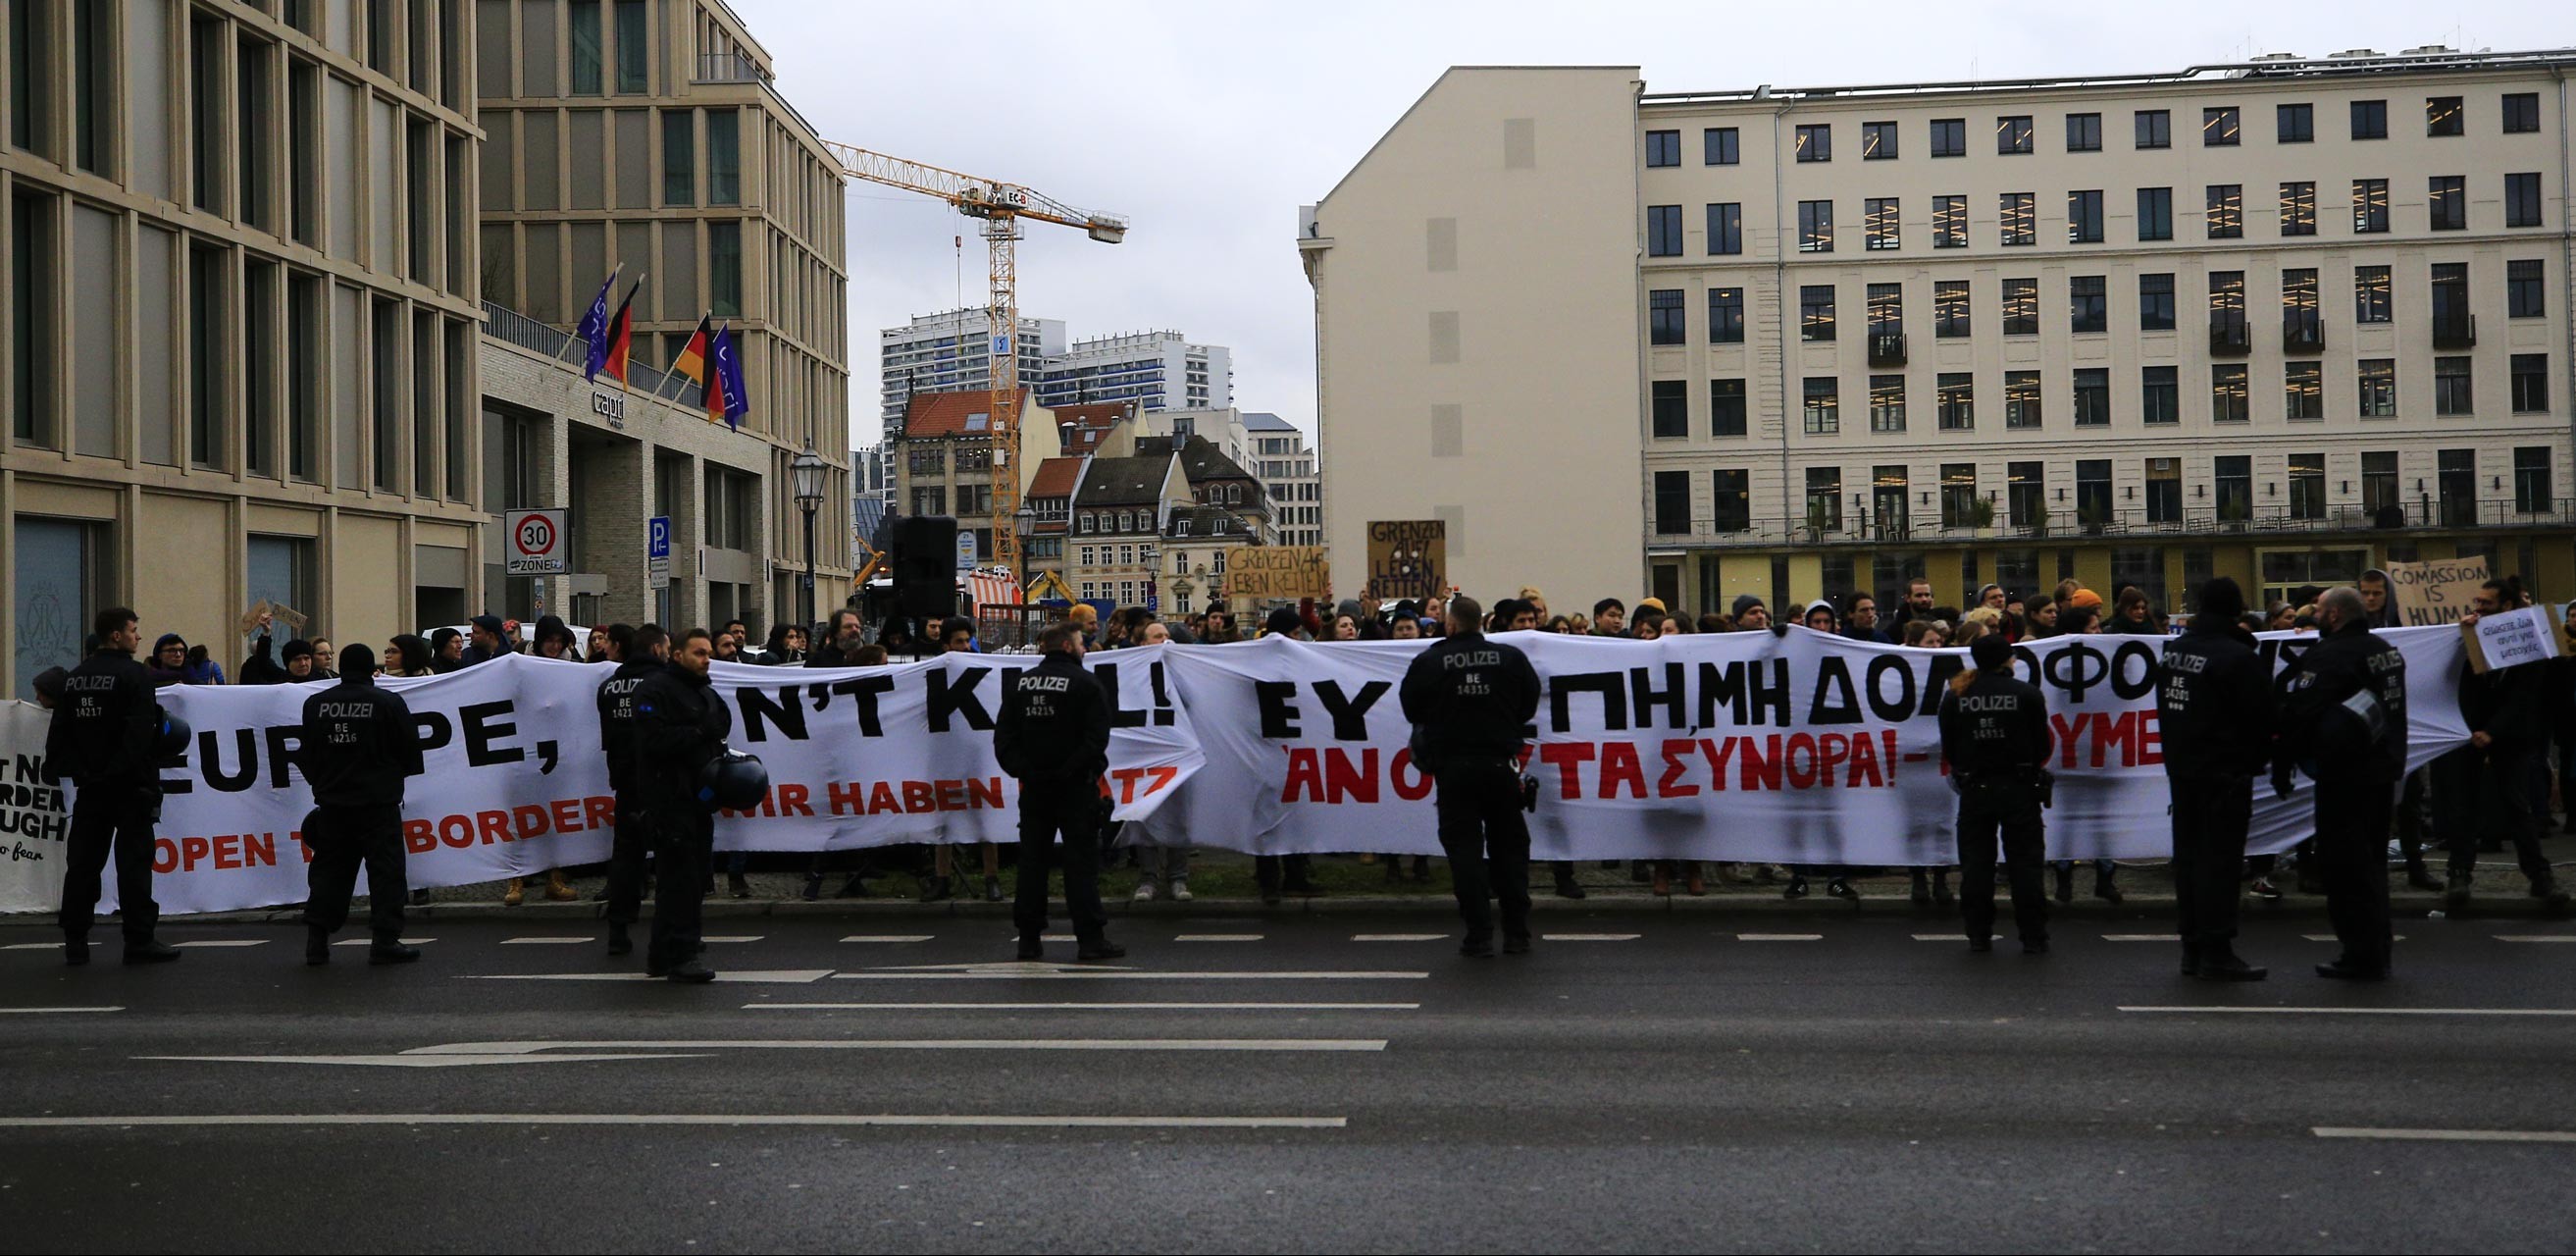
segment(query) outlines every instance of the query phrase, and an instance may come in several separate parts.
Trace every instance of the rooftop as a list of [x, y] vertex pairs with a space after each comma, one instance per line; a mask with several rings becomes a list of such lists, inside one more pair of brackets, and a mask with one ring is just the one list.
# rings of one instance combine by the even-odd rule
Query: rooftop
[[1913, 95], [2021, 91], [2039, 89], [2137, 88], [2146, 86], [2228, 82], [2252, 79], [2306, 79], [2370, 75], [2548, 69], [2576, 64], [2576, 48], [2504, 52], [2461, 52], [2445, 46], [2428, 45], [2386, 55], [2370, 49], [2353, 49], [2318, 58], [2278, 52], [2246, 61], [2191, 65], [2179, 71], [1782, 88], [1764, 84], [1753, 88], [1671, 93], [1642, 93], [1639, 100], [1646, 105], [1739, 102], [1792, 102]]
[[915, 394], [908, 399], [904, 429], [905, 439], [931, 439], [988, 435], [991, 430], [991, 391], [980, 389], [974, 390]]
[[1078, 455], [1046, 459], [1040, 465], [1026, 494], [1029, 499], [1055, 498], [1069, 498], [1080, 480], [1084, 459]]
[[1083, 476], [1076, 504], [1086, 507], [1105, 506], [1153, 505], [1160, 502], [1170, 463], [1169, 455], [1120, 458], [1092, 458], [1088, 472]]
[[1301, 431], [1276, 414], [1268, 412], [1242, 412], [1241, 417], [1246, 432], [1295, 433]]
[[1138, 455], [1168, 456], [1176, 451], [1179, 455], [1186, 478], [1194, 485], [1212, 479], [1250, 479], [1254, 478], [1203, 436], [1192, 435], [1175, 448], [1176, 438], [1167, 436], [1141, 437], [1136, 442]]
[[1078, 404], [1053, 407], [1051, 412], [1063, 433], [1065, 451], [1069, 454], [1087, 454], [1093, 452], [1117, 423], [1132, 421], [1138, 413], [1138, 403], [1132, 400]]

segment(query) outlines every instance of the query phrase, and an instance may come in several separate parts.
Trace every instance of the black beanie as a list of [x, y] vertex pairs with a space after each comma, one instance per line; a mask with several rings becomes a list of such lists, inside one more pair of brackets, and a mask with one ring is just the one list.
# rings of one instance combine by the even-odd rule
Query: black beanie
[[340, 649], [337, 656], [343, 676], [347, 678], [367, 678], [372, 676], [376, 667], [375, 655], [370, 647], [364, 644], [354, 643]]
[[1999, 635], [1989, 633], [1977, 638], [1969, 647], [1970, 657], [1976, 668], [1981, 671], [1997, 670], [2008, 665], [2013, 653], [2011, 644]]
[[2246, 610], [2245, 598], [2240, 586], [2231, 577], [2221, 576], [2205, 582], [2198, 591], [2197, 614], [2211, 616], [2213, 622], [2238, 620], [2243, 616]]

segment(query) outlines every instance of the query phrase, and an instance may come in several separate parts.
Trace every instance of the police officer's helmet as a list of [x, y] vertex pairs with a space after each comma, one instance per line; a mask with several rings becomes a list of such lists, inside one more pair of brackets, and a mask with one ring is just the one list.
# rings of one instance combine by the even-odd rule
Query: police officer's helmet
[[764, 766], [756, 756], [733, 750], [728, 750], [707, 764], [701, 771], [695, 793], [698, 803], [710, 810], [746, 810], [761, 804], [769, 791], [769, 778]]
[[161, 714], [160, 724], [155, 737], [154, 748], [157, 755], [165, 759], [174, 759], [184, 754], [192, 736], [192, 730], [185, 720], [164, 710]]

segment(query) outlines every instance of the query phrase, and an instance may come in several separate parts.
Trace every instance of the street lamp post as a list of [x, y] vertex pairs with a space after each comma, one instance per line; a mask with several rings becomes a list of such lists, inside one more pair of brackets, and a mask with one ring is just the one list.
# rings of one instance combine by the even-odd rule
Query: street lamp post
[[1012, 515], [1013, 530], [1020, 543], [1017, 549], [1021, 559], [1022, 569], [1013, 573], [1014, 582], [1020, 587], [1023, 602], [1025, 602], [1028, 583], [1033, 577], [1034, 562], [1029, 558], [1030, 546], [1037, 523], [1037, 513], [1032, 505], [1024, 504]]
[[808, 629], [815, 621], [816, 576], [815, 571], [815, 519], [824, 498], [825, 465], [810, 443], [791, 462], [794, 495], [803, 517], [805, 570], [803, 577], [799, 626]]

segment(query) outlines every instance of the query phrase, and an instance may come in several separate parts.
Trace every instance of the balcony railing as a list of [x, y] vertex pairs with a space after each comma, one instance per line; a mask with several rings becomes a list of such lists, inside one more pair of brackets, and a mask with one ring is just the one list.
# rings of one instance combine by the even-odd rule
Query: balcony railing
[[2312, 355], [2321, 353], [2325, 348], [2321, 312], [2314, 310], [2290, 310], [2284, 316], [2283, 344], [2285, 353], [2295, 355]]
[[695, 81], [702, 83], [768, 83], [772, 76], [745, 54], [737, 51], [703, 52], [698, 57]]
[[1873, 368], [1900, 368], [1907, 365], [1907, 353], [1906, 338], [1902, 332], [1874, 332], [1868, 336], [1868, 364]]
[[2475, 317], [2471, 315], [2435, 316], [2432, 323], [2433, 347], [2439, 350], [2464, 350], [2474, 348], [2477, 342]]
[[[587, 363], [587, 342], [552, 326], [533, 320], [513, 310], [488, 301], [483, 303], [486, 335], [579, 368]], [[662, 400], [680, 402], [694, 385], [687, 377], [671, 374], [630, 360], [628, 391], [646, 394]]]
[[2210, 350], [2213, 355], [2242, 356], [2251, 352], [2250, 328], [2242, 312], [2221, 310], [2212, 312], [2210, 319]]
[[1651, 523], [1642, 539], [1652, 549], [1764, 547], [1791, 545], [1859, 546], [1964, 544], [1974, 542], [2035, 544], [2105, 538], [2188, 539], [2399, 532], [2414, 530], [2561, 529], [2576, 527], [2576, 497], [2529, 503], [2511, 497], [2480, 499], [2419, 496], [2415, 501], [2370, 510], [2358, 504], [2329, 505], [2320, 512], [2302, 513], [2285, 504], [2228, 509], [2196, 504], [2168, 514], [2135, 508], [2092, 513], [2054, 509], [2031, 521], [2010, 519], [1999, 510], [1993, 525], [1943, 524], [1933, 506], [1909, 517], [1851, 511], [1830, 526], [1810, 528], [1807, 518], [1755, 518], [1738, 528], [1719, 528], [1703, 520], [1684, 531], [1657, 531]]

